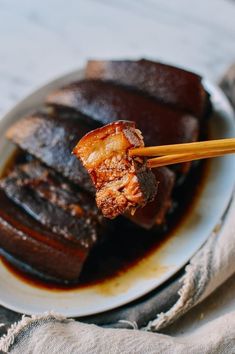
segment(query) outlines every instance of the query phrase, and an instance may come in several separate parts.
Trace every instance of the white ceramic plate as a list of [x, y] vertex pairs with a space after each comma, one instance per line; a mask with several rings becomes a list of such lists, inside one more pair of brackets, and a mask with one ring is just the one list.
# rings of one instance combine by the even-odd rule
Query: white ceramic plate
[[[26, 283], [12, 273], [0, 261], [0, 302], [3, 306], [22, 313], [33, 314], [52, 310], [67, 316], [84, 316], [105, 311], [127, 303], [147, 293], [157, 287], [177, 272], [204, 243], [223, 215], [230, 201], [235, 181], [235, 155], [232, 155], [211, 160], [207, 176], [207, 180], [193, 209], [188, 217], [167, 241], [159, 248], [150, 255], [124, 273], [112, 279], [100, 284], [81, 289], [53, 291], [35, 287]], [[82, 77], [82, 71], [77, 71], [58, 79], [38, 90], [21, 102], [0, 121], [0, 166], [2, 166], [14, 147], [4, 139], [4, 133], [11, 124], [30, 110], [39, 106], [50, 91], [72, 81]], [[211, 95], [215, 113], [210, 122], [210, 137], [214, 139], [235, 136], [235, 125], [232, 109], [223, 93], [210, 83], [204, 82]]]

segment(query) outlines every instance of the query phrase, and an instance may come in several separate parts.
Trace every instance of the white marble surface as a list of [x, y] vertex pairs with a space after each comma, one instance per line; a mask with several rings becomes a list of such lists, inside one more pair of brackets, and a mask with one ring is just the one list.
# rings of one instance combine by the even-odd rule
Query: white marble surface
[[80, 66], [85, 62], [88, 57], [104, 57], [109, 58], [146, 56], [163, 60], [190, 68], [203, 74], [215, 80], [235, 58], [235, 3], [231, 0], [104, 0], [11, 0], [0, 0], [0, 114], [4, 113], [16, 102], [36, 87], [57, 76]]
[[[2, 115], [32, 90], [57, 76], [70, 71], [83, 65], [87, 58], [95, 57], [99, 58], [146, 57], [155, 58], [188, 68], [198, 72], [214, 81], [218, 79], [228, 65], [235, 61], [235, 1], [231, 0], [100, 0], [19, 0], [0, 0], [0, 115]], [[209, 320], [225, 312], [235, 308], [235, 278], [226, 283], [222, 289], [205, 302], [170, 329], [168, 333], [177, 334], [184, 333]]]

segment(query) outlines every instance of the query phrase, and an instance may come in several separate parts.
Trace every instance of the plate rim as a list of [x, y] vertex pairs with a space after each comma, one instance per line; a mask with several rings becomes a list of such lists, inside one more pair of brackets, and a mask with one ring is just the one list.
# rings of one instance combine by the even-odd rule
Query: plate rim
[[[25, 104], [36, 96], [42, 93], [45, 98], [46, 94], [46, 91], [50, 92], [51, 88], [53, 88], [58, 85], [59, 86], [63, 85], [62, 82], [71, 82], [71, 78], [77, 78], [77, 76], [81, 75], [84, 70], [83, 69], [79, 69], [70, 72], [57, 78], [48, 82], [36, 89], [20, 101], [10, 110], [4, 114], [0, 120], [0, 130], [4, 130], [4, 125], [9, 125], [16, 120], [15, 116], [19, 111], [21, 107], [25, 105]], [[135, 297], [133, 297], [128, 300], [119, 301], [119, 303], [113, 306], [114, 305], [107, 306], [94, 312], [94, 310], [89, 311], [85, 311], [85, 313], [73, 311], [61, 312], [68, 316], [87, 316], [96, 314], [110, 310], [122, 306], [135, 300], [145, 295], [154, 289], [156, 289], [163, 284], [168, 280], [187, 263], [198, 250], [206, 241], [211, 234], [208, 234], [205, 241], [191, 254], [185, 262], [185, 260], [181, 263], [171, 272], [167, 273], [158, 284], [153, 287], [148, 289]], [[220, 88], [214, 84], [209, 80], [203, 79], [203, 83], [208, 91], [214, 96], [218, 95], [222, 99], [223, 104], [221, 110], [225, 109], [229, 115], [234, 116], [234, 113], [231, 105], [227, 98]], [[16, 306], [1, 299], [1, 293], [0, 295], [0, 303], [5, 307], [18, 312], [29, 314], [35, 314], [39, 312], [32, 309], [28, 311], [25, 307]], [[232, 197], [232, 191], [226, 207], [220, 217], [222, 217], [225, 212]], [[0, 139], [2, 139], [2, 134], [0, 131]], [[19, 118], [23, 115], [19, 115], [17, 119], [21, 119]], [[235, 120], [233, 124], [235, 130]], [[0, 267], [3, 265], [0, 263]], [[4, 124], [7, 122], [9, 124]], [[234, 183], [235, 186], [235, 180]]]

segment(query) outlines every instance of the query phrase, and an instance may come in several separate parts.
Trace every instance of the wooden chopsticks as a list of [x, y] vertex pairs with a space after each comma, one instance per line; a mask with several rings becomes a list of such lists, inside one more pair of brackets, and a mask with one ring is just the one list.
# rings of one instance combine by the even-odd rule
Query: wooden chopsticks
[[147, 166], [151, 168], [164, 166], [174, 164], [192, 161], [195, 160], [210, 158], [222, 156], [226, 154], [228, 154], [235, 153], [235, 148], [233, 149], [222, 150], [212, 151], [214, 152], [207, 151], [192, 153], [169, 155], [167, 155], [147, 160]]
[[235, 138], [229, 139], [224, 139], [205, 141], [191, 143], [179, 144], [156, 146], [151, 147], [135, 148], [129, 151], [130, 156], [158, 156], [147, 161], [147, 165], [151, 168], [180, 163], [196, 160], [215, 157], [222, 156], [228, 154], [235, 153]]

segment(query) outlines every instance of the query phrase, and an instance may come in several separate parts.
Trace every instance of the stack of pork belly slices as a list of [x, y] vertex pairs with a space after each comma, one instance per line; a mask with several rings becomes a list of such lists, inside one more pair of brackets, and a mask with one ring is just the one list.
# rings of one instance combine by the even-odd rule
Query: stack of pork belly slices
[[[204, 89], [199, 76], [177, 68], [145, 60], [139, 61], [92, 61], [87, 63], [85, 79], [68, 85], [50, 94], [42, 110], [20, 120], [8, 130], [7, 137], [22, 149], [33, 157], [32, 161], [16, 165], [10, 173], [0, 181], [1, 192], [0, 196], [4, 202], [5, 207], [0, 209], [0, 246], [4, 251], [32, 267], [37, 271], [54, 279], [65, 281], [76, 281], [90, 252], [99, 242], [103, 234], [107, 232], [107, 224], [96, 208], [94, 197], [94, 188], [88, 175], [79, 160], [70, 153], [81, 137], [94, 128], [118, 120], [131, 120], [136, 123], [136, 127], [142, 131], [146, 146], [190, 142], [198, 140], [202, 124], [209, 113], [209, 97]], [[142, 209], [138, 210], [134, 216], [126, 216], [134, 223], [145, 229], [152, 229], [157, 225], [162, 225], [172, 203], [172, 191], [175, 185], [176, 177], [185, 173], [191, 167], [188, 165], [177, 169], [161, 168], [153, 170], [158, 182], [158, 192], [155, 200]]]
[[30, 266], [40, 277], [57, 282], [76, 281], [83, 265], [91, 249], [99, 238], [101, 220], [93, 199], [88, 195], [78, 190], [69, 183], [65, 181], [53, 171], [36, 161], [26, 163], [17, 165], [7, 177], [1, 180], [0, 184], [2, 189], [0, 196], [1, 203], [0, 214], [0, 244], [7, 257], [18, 265], [20, 260], [22, 269], [28, 271]]
[[21, 267], [27, 271], [26, 265], [32, 268], [33, 273], [37, 272], [40, 277], [57, 282], [76, 282], [84, 264], [90, 252], [106, 232], [104, 219], [99, 212], [92, 194], [94, 189], [89, 176], [80, 163], [71, 153], [78, 139], [91, 130], [91, 126], [85, 124], [77, 118], [65, 120], [58, 117], [51, 116], [44, 111], [36, 113], [20, 120], [8, 130], [7, 136], [14, 141], [31, 157], [29, 162], [17, 163], [7, 175], [0, 180], [0, 187], [5, 195], [1, 203], [2, 209], [0, 215], [0, 246], [9, 260], [17, 263], [22, 262]]

